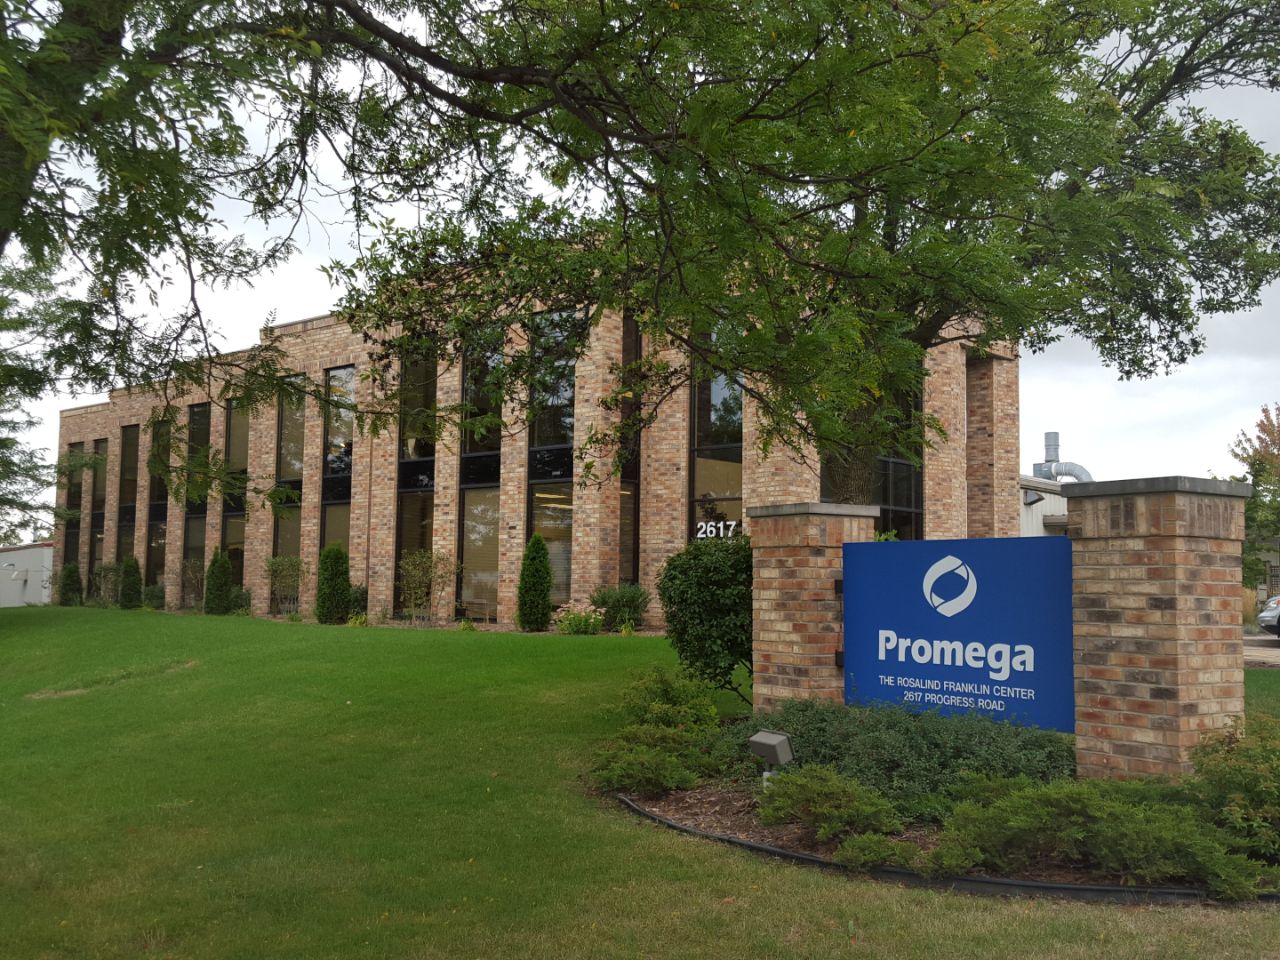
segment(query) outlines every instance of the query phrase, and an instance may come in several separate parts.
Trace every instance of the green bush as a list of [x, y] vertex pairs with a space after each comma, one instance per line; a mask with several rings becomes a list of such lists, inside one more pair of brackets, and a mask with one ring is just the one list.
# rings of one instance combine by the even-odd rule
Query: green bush
[[517, 594], [516, 624], [522, 631], [533, 632], [546, 631], [550, 625], [553, 607], [551, 602], [552, 576], [548, 549], [542, 536], [535, 532], [527, 542], [522, 561]]
[[1188, 783], [1189, 788], [1212, 820], [1229, 831], [1241, 851], [1272, 863], [1280, 862], [1280, 720], [1263, 715], [1251, 715], [1246, 724], [1238, 723], [1228, 730], [1206, 738], [1193, 753], [1196, 774]]
[[842, 842], [832, 857], [836, 862], [856, 870], [864, 870], [884, 866], [911, 867], [920, 855], [920, 850], [916, 845], [908, 841], [892, 838], [879, 833], [852, 834]]
[[340, 544], [331, 544], [321, 552], [317, 575], [317, 589], [314, 615], [321, 624], [345, 624], [349, 618], [350, 596], [350, 587], [348, 555]]
[[588, 602], [580, 601], [572, 601], [557, 609], [552, 620], [558, 632], [565, 635], [594, 635], [599, 633], [603, 624], [603, 613]]
[[76, 606], [81, 605], [83, 598], [82, 594], [83, 590], [78, 563], [65, 563], [60, 572], [58, 584], [58, 604], [64, 606]]
[[165, 591], [162, 583], [149, 585], [144, 587], [142, 592], [143, 604], [146, 607], [155, 610], [161, 610], [165, 609]]
[[119, 600], [120, 568], [118, 564], [112, 563], [99, 563], [92, 570], [92, 583], [90, 589], [90, 598], [95, 605], [106, 607], [117, 606]]
[[633, 630], [643, 625], [644, 617], [651, 600], [649, 593], [637, 584], [622, 584], [615, 587], [599, 587], [590, 596], [590, 601], [593, 606], [603, 610], [603, 631], [614, 632], [621, 630], [625, 624], [629, 624]]
[[761, 798], [758, 811], [761, 821], [767, 824], [798, 822], [812, 830], [820, 841], [836, 839], [855, 833], [892, 833], [902, 830], [904, 825], [895, 813], [892, 804], [879, 793], [850, 778], [842, 776], [830, 766], [810, 765], [773, 776]]
[[436, 553], [430, 550], [417, 550], [403, 556], [398, 566], [401, 606], [404, 612], [413, 623], [424, 624], [433, 619], [433, 611], [444, 609], [448, 604], [446, 598], [454, 588], [455, 580], [462, 567], [454, 559], [442, 552]]
[[232, 604], [233, 576], [230, 560], [225, 553], [218, 549], [211, 560], [205, 575], [204, 610], [205, 614], [224, 615], [231, 613], [234, 609]]
[[645, 797], [659, 796], [673, 790], [690, 788], [696, 785], [699, 778], [697, 773], [680, 755], [663, 748], [631, 744], [601, 753], [593, 772], [593, 779], [599, 789], [614, 792], [619, 791], [632, 792]]
[[666, 619], [668, 636], [680, 660], [691, 673], [721, 689], [735, 690], [744, 699], [748, 699], [733, 683], [734, 674], [741, 666], [750, 669], [752, 642], [752, 553], [748, 537], [736, 537], [696, 540], [668, 559], [658, 580], [658, 594]]
[[295, 556], [278, 556], [267, 559], [266, 566], [270, 595], [269, 609], [274, 614], [287, 615], [298, 612], [300, 592], [304, 568], [301, 559]]
[[714, 727], [717, 723], [718, 715], [712, 699], [712, 689], [707, 685], [668, 668], [653, 667], [639, 675], [624, 689], [621, 696], [622, 712], [628, 723], [675, 727], [686, 726]]
[[1010, 875], [1034, 866], [1061, 864], [1079, 867], [1125, 883], [1148, 884], [1191, 883], [1205, 886], [1214, 897], [1236, 900], [1256, 897], [1264, 882], [1270, 883], [1269, 868], [1231, 850], [1228, 834], [1206, 822], [1199, 810], [1188, 804], [1166, 802], [1166, 786], [1158, 782], [1145, 800], [1142, 786], [1126, 785], [1117, 788], [1109, 782], [1061, 780], [1016, 791], [990, 804], [961, 803], [941, 833], [938, 847], [926, 858], [937, 872], [946, 864], [952, 869], [967, 862]]
[[367, 615], [368, 599], [368, 590], [366, 586], [353, 583], [350, 586], [350, 606], [349, 611], [351, 616], [360, 615]]
[[132, 556], [127, 556], [121, 566], [119, 596], [119, 604], [122, 609], [136, 609], [142, 605], [142, 579], [140, 567], [136, 558]]
[[597, 753], [592, 770], [592, 777], [597, 787], [604, 790], [633, 792], [645, 796], [659, 795], [671, 790], [692, 787], [702, 778], [720, 772], [718, 757], [708, 748], [718, 732], [718, 719], [707, 685], [662, 668], [654, 668], [642, 674], [622, 692], [622, 714], [629, 723], [616, 738]]
[[230, 593], [230, 602], [231, 612], [238, 615], [247, 615], [251, 612], [252, 600], [250, 592], [245, 589], [233, 586]]
[[[918, 713], [894, 707], [852, 707], [816, 701], [788, 701], [768, 717], [768, 727], [789, 734], [798, 764], [825, 764], [886, 796], [907, 821], [939, 822], [955, 802], [943, 792], [954, 785], [966, 771], [989, 777], [1014, 777], [1022, 775], [1039, 782], [1074, 775], [1075, 763], [1071, 739], [1064, 734], [1008, 724], [975, 714], [940, 715], [932, 712]], [[745, 739], [760, 728], [757, 722], [749, 721], [736, 725], [730, 733], [745, 747]]]

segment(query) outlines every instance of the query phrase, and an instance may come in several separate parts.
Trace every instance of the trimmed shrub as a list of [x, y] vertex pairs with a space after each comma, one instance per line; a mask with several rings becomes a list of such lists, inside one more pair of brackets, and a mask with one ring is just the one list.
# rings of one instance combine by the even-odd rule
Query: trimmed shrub
[[644, 796], [656, 796], [672, 790], [692, 787], [703, 777], [720, 772], [720, 758], [709, 749], [718, 732], [718, 718], [706, 685], [661, 668], [655, 668], [643, 674], [622, 693], [622, 714], [630, 722], [615, 739], [598, 752], [592, 770], [592, 777], [597, 787], [604, 790], [632, 792]]
[[58, 604], [64, 606], [76, 606], [81, 605], [83, 598], [83, 588], [78, 563], [73, 562], [64, 564], [60, 572], [58, 584]]
[[[895, 707], [852, 707], [815, 701], [787, 701], [767, 719], [769, 728], [790, 734], [797, 763], [827, 765], [888, 797], [902, 817], [909, 821], [940, 822], [957, 801], [946, 791], [955, 789], [966, 771], [994, 778], [1025, 776], [1039, 782], [1074, 776], [1075, 760], [1071, 737], [1055, 732], [1017, 726], [974, 714], [941, 715], [932, 712], [918, 713]], [[732, 731], [746, 753], [745, 740], [760, 727], [750, 721], [735, 725]]]
[[368, 597], [368, 590], [366, 586], [352, 583], [350, 586], [350, 603], [349, 612], [351, 616], [360, 615], [367, 615]]
[[1157, 782], [1149, 797], [1144, 798], [1142, 785], [1116, 788], [1109, 782], [1061, 780], [1014, 792], [988, 805], [960, 803], [944, 829], [938, 845], [922, 862], [934, 872], [955, 872], [958, 867], [981, 865], [1006, 874], [1045, 864], [1068, 864], [1125, 882], [1152, 885], [1187, 882], [1205, 886], [1214, 897], [1233, 900], [1255, 898], [1263, 886], [1274, 881], [1267, 867], [1231, 850], [1228, 834], [1208, 823], [1192, 805], [1166, 802], [1167, 785]]
[[204, 613], [215, 615], [226, 615], [234, 610], [232, 603], [232, 570], [230, 560], [223, 551], [217, 550], [211, 560], [205, 575]]
[[122, 609], [136, 609], [142, 605], [142, 577], [139, 563], [135, 557], [128, 555], [121, 565], [119, 596], [119, 604]]
[[1280, 862], [1280, 720], [1263, 715], [1251, 715], [1246, 724], [1237, 722], [1229, 729], [1206, 738], [1194, 751], [1195, 775], [1187, 785], [1210, 819], [1230, 832], [1241, 851], [1272, 863]]
[[244, 589], [233, 586], [230, 592], [230, 599], [231, 613], [239, 615], [248, 615], [251, 611], [252, 598], [250, 592]]
[[142, 600], [145, 607], [155, 610], [161, 610], [165, 609], [165, 591], [162, 583], [153, 584], [144, 587], [142, 593]]
[[833, 840], [855, 833], [893, 833], [903, 829], [903, 823], [895, 814], [893, 806], [878, 792], [840, 774], [830, 766], [811, 765], [773, 776], [761, 798], [758, 811], [761, 821], [767, 824], [798, 822], [812, 830], [819, 841]]
[[726, 538], [696, 540], [668, 559], [658, 580], [658, 592], [666, 620], [668, 637], [682, 663], [693, 675], [721, 689], [733, 690], [750, 701], [733, 683], [734, 674], [741, 666], [750, 669], [752, 642], [752, 555], [749, 537], [735, 536]]
[[603, 610], [603, 622], [602, 629], [606, 632], [615, 632], [621, 630], [628, 623], [632, 629], [641, 627], [644, 621], [644, 617], [651, 600], [650, 594], [637, 584], [622, 584], [615, 587], [599, 587], [589, 596], [592, 605]]
[[349, 618], [350, 596], [349, 563], [346, 551], [338, 544], [331, 544], [321, 552], [318, 569], [315, 614], [317, 621], [326, 624], [345, 624]]
[[838, 863], [855, 870], [866, 870], [883, 866], [911, 867], [920, 855], [920, 849], [913, 843], [876, 833], [852, 834], [843, 841], [831, 858]]
[[516, 624], [522, 630], [528, 632], [545, 632], [550, 625], [553, 607], [551, 602], [552, 576], [548, 549], [542, 536], [535, 532], [527, 542], [523, 556], [517, 594]]

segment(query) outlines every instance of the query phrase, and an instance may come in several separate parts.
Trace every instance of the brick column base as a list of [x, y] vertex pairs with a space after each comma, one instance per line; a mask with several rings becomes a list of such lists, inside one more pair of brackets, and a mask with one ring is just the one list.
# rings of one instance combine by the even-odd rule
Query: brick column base
[[1141, 775], [1178, 775], [1191, 771], [1190, 752], [1204, 732], [1221, 728], [1243, 713], [1243, 646], [1239, 598], [1245, 501], [1252, 491], [1246, 484], [1182, 477], [1066, 484], [1062, 492], [1069, 498], [1068, 529], [1072, 542], [1077, 761], [1079, 776], [1122, 778]]
[[754, 559], [753, 600], [753, 698], [755, 709], [771, 709], [785, 699], [822, 699], [840, 702], [843, 698], [843, 671], [836, 664], [836, 653], [843, 650], [842, 599], [837, 589], [843, 574], [842, 545], [872, 540], [879, 507], [846, 504], [796, 503], [748, 508]]

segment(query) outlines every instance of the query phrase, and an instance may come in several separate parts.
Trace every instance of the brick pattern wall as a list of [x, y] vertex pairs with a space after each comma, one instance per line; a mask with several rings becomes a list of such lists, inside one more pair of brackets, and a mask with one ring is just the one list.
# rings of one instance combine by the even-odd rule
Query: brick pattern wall
[[[435, 486], [432, 541], [433, 553], [450, 558], [455, 562], [459, 560], [458, 515], [460, 503], [458, 454], [462, 448], [457, 427], [447, 427], [437, 442], [435, 464]], [[460, 403], [462, 396], [462, 371], [460, 365], [450, 367], [442, 360], [438, 369], [437, 388], [437, 406], [443, 408]], [[456, 586], [452, 584], [438, 593], [438, 605], [434, 612], [435, 618], [442, 621], [452, 620], [456, 606]]]
[[799, 502], [818, 502], [821, 498], [820, 465], [815, 451], [796, 452], [775, 445], [768, 456], [761, 456], [758, 447], [760, 432], [758, 405], [749, 396], [745, 396], [743, 406], [743, 493], [744, 527], [749, 535], [752, 531], [752, 518], [745, 513], [752, 507]]
[[1072, 537], [1077, 765], [1081, 776], [1116, 777], [1181, 774], [1190, 771], [1189, 752], [1205, 731], [1218, 729], [1243, 712], [1243, 655], [1239, 593], [1244, 498], [1160, 490], [1143, 494], [1069, 495], [1068, 533]]
[[1018, 361], [997, 356], [971, 357], [966, 370], [967, 399], [966, 460], [968, 537], [1011, 537], [1019, 535], [1018, 475]]
[[[605, 462], [594, 465], [595, 478], [583, 481], [583, 464], [574, 457], [574, 485], [571, 599], [586, 599], [597, 586], [617, 584], [619, 573], [620, 482], [611, 473], [611, 464]], [[578, 362], [576, 372], [574, 445], [580, 450], [593, 429], [604, 430], [616, 422], [621, 414], [601, 408], [598, 399], [613, 390], [615, 379], [610, 367], [622, 357], [622, 315], [611, 311], [605, 313], [592, 334], [589, 349]]]
[[938, 417], [947, 435], [945, 439], [934, 437], [934, 447], [925, 449], [923, 459], [924, 533], [926, 539], [964, 538], [968, 536], [968, 493], [967, 488], [965, 347], [962, 343], [954, 342], [935, 347], [926, 354], [927, 377], [925, 381], [923, 403], [925, 409]]
[[752, 509], [753, 583], [753, 697], [755, 709], [770, 709], [787, 699], [843, 700], [843, 673], [834, 659], [843, 646], [842, 601], [836, 589], [843, 571], [842, 544], [872, 540], [877, 508], [849, 505], [809, 503], [780, 507], [758, 507]]
[[[653, 593], [663, 562], [688, 541], [690, 393], [682, 389], [664, 405], [655, 424], [642, 437], [640, 500], [640, 584]], [[371, 613], [390, 612], [394, 602], [398, 433], [394, 423], [376, 437], [359, 433], [354, 445], [350, 545], [352, 581], [369, 585]], [[925, 455], [926, 536], [966, 536], [968, 523], [964, 347], [951, 343], [930, 352], [925, 404], [942, 418], [953, 440]], [[245, 587], [251, 592], [254, 612], [265, 615], [270, 604], [266, 565], [273, 548], [275, 518], [261, 498], [275, 483], [277, 412], [273, 403], [256, 411], [251, 418], [245, 554]], [[620, 496], [616, 479], [575, 486], [572, 596], [586, 597], [596, 585], [617, 582]], [[90, 451], [95, 438], [109, 440], [104, 559], [116, 557], [120, 427], [145, 423], [162, 396], [116, 390], [108, 403], [63, 411], [59, 449], [81, 440]], [[763, 459], [756, 450], [758, 427], [750, 401], [744, 409], [744, 508], [820, 499], [818, 464], [779, 448]], [[521, 428], [504, 440], [500, 545], [500, 619], [509, 623], [526, 535], [527, 436]], [[278, 327], [290, 367], [322, 384], [327, 368], [367, 365], [366, 345], [343, 324], [321, 318]], [[304, 613], [313, 605], [320, 538], [323, 422], [317, 402], [306, 402], [301, 552], [307, 569], [301, 598]], [[620, 353], [621, 317], [609, 313], [602, 320], [577, 370], [576, 442], [608, 416], [596, 400], [610, 386], [610, 362]], [[448, 557], [458, 557], [458, 437], [442, 436], [436, 459], [433, 548]], [[997, 448], [996, 465], [1010, 464], [1007, 496], [998, 494], [996, 507], [1016, 530], [1017, 514], [1016, 430], [1016, 365], [991, 390]], [[171, 498], [167, 521], [166, 600], [171, 607], [180, 603], [185, 505]], [[149, 431], [140, 431], [140, 470], [135, 549], [140, 562], [146, 561]], [[440, 364], [437, 401], [444, 407], [461, 399], [461, 370]], [[207, 509], [205, 561], [222, 543], [222, 511], [217, 496]], [[225, 410], [215, 399], [211, 408], [211, 444], [222, 451], [225, 435]], [[86, 573], [89, 553], [89, 516], [85, 508], [78, 562]], [[188, 404], [209, 401], [207, 396], [170, 397], [184, 423]], [[436, 616], [452, 618], [455, 592], [451, 583]], [[375, 399], [367, 382], [356, 387], [361, 404]], [[63, 563], [62, 529], [55, 536], [55, 564]], [[91, 476], [85, 472], [83, 508], [90, 504]], [[575, 480], [582, 481], [582, 464], [575, 464]], [[670, 359], [681, 362], [679, 351], [671, 350]]]
[[[649, 625], [658, 625], [662, 610], [657, 602], [656, 582], [664, 562], [670, 555], [684, 547], [688, 540], [688, 509], [690, 429], [690, 391], [683, 388], [663, 405], [657, 419], [642, 437], [639, 523], [641, 531], [639, 582], [655, 598], [645, 619]], [[681, 355], [670, 349], [665, 355], [674, 363], [681, 363]]]

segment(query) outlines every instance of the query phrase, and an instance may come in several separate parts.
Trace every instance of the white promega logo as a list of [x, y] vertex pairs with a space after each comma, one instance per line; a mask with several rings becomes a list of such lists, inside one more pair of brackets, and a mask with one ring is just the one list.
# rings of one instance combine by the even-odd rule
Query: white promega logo
[[[949, 555], [934, 563], [925, 574], [923, 582], [923, 593], [932, 608], [944, 616], [950, 618], [964, 611], [974, 600], [977, 590], [977, 578], [973, 571], [958, 558]], [[945, 599], [937, 595], [933, 590], [937, 581], [948, 573], [955, 573], [964, 580], [964, 588], [957, 597]]]

